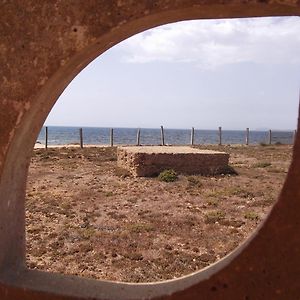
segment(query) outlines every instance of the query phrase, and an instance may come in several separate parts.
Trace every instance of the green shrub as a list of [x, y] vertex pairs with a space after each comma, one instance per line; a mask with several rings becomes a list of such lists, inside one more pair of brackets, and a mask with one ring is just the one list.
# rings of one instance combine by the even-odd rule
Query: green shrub
[[244, 216], [245, 218], [246, 219], [254, 221], [255, 220], [259, 220], [259, 216], [256, 212], [252, 211], [248, 211], [250, 212], [246, 212]]
[[204, 217], [205, 217], [205, 220], [204, 220], [206, 224], [210, 224], [215, 223], [219, 221], [224, 219], [226, 214], [224, 213], [226, 212], [222, 211], [218, 210], [219, 211], [211, 211], [206, 213]]
[[173, 182], [177, 180], [178, 179], [178, 175], [177, 174], [174, 170], [170, 169], [169, 170], [165, 170], [160, 173], [158, 177], [158, 178], [160, 181], [169, 182]]

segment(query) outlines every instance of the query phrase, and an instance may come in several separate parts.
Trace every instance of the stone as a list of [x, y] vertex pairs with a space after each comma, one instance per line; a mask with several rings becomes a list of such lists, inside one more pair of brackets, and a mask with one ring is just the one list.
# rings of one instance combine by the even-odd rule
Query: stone
[[117, 149], [117, 162], [118, 166], [127, 170], [134, 176], [140, 177], [143, 176], [145, 177], [156, 176], [162, 171], [168, 169], [172, 169], [181, 174], [191, 175], [195, 174], [208, 175], [213, 175], [225, 172], [228, 169], [229, 153], [207, 150], [202, 150], [187, 146], [124, 146]]

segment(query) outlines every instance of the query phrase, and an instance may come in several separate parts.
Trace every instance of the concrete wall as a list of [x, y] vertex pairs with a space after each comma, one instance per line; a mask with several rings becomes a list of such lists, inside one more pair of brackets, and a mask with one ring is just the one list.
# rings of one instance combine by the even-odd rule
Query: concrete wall
[[208, 269], [178, 280], [150, 285], [131, 285], [96, 281], [27, 270], [24, 263], [25, 255], [24, 204], [27, 172], [33, 146], [41, 126], [58, 97], [71, 80], [91, 61], [106, 50], [122, 40], [136, 33], [155, 26], [175, 21], [201, 18], [300, 15], [300, 0], [110, 0], [41, 1], [31, 0], [0, 1], [0, 196], [0, 299], [143, 299], [147, 298], [176, 299], [299, 299], [300, 249], [300, 191], [299, 187], [300, 175], [300, 142], [299, 129], [294, 152], [293, 161], [286, 181], [278, 200], [265, 223], [245, 244], [236, 250], [232, 254]]
[[[166, 147], [171, 151], [164, 152], [165, 146], [156, 147], [147, 146], [145, 147], [119, 147], [117, 151], [117, 162], [118, 166], [127, 169], [133, 176], [145, 176], [143, 177], [157, 176], [162, 170], [172, 169], [181, 174], [192, 175], [194, 174], [209, 175], [219, 174], [228, 170], [229, 154], [223, 152], [211, 151], [202, 151], [191, 148], [187, 147]], [[151, 151], [152, 148], [160, 148], [156, 151]], [[187, 151], [180, 151], [184, 149]]]

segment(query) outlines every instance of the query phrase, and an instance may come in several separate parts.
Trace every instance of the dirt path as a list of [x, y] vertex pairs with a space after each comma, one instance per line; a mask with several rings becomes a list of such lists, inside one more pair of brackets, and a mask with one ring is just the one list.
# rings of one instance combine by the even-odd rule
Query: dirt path
[[131, 178], [126, 171], [116, 167], [116, 148], [67, 148], [43, 150], [39, 149], [35, 150], [29, 172], [26, 207], [27, 263], [29, 267], [45, 270], [94, 278], [131, 282], [145, 282], [176, 278], [207, 266], [229, 253], [250, 235], [266, 214], [276, 199], [281, 188], [291, 159], [291, 146], [226, 146], [222, 147], [212, 146], [204, 148], [230, 152], [230, 164], [240, 175], [223, 175], [211, 177], [191, 176], [180, 176], [177, 181], [168, 183], [160, 181], [156, 178]]

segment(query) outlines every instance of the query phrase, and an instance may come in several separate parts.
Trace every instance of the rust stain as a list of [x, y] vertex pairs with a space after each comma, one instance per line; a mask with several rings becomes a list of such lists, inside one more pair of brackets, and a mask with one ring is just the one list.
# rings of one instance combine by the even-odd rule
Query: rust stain
[[[40, 104], [37, 96], [53, 77], [77, 55], [84, 53], [86, 49], [103, 40], [105, 36], [111, 34], [111, 40], [104, 42], [111, 46], [120, 40], [118, 33], [123, 29], [125, 33], [131, 34], [139, 29], [134, 27], [138, 23], [147, 28], [159, 23], [179, 20], [183, 18], [228, 16], [232, 17], [274, 15], [300, 15], [300, 0], [137, 0], [61, 1], [44, 1], [26, 0], [24, 1], [1, 1], [0, 6], [1, 15], [0, 22], [0, 163], [0, 176], [3, 176], [3, 167], [12, 143], [17, 134], [19, 128], [25, 125], [36, 125], [36, 121], [24, 117], [27, 111], [31, 111]], [[289, 175], [287, 183], [275, 208], [255, 239], [232, 263], [210, 278], [183, 291], [163, 298], [172, 299], [212, 299], [298, 299], [300, 292], [299, 276], [300, 272], [299, 252], [300, 246], [299, 233], [300, 193], [299, 189], [300, 171], [300, 146], [299, 141], [295, 148], [294, 163]], [[46, 292], [36, 292], [25, 286], [12, 286], [2, 282], [0, 275], [0, 299], [80, 299], [80, 297], [69, 297], [58, 295], [51, 288]], [[0, 235], [5, 227], [1, 221], [1, 211], [0, 216]], [[10, 237], [15, 240], [21, 239], [19, 235]], [[1, 249], [1, 252], [13, 251], [9, 249]], [[12, 183], [15, 178], [5, 178]]]

